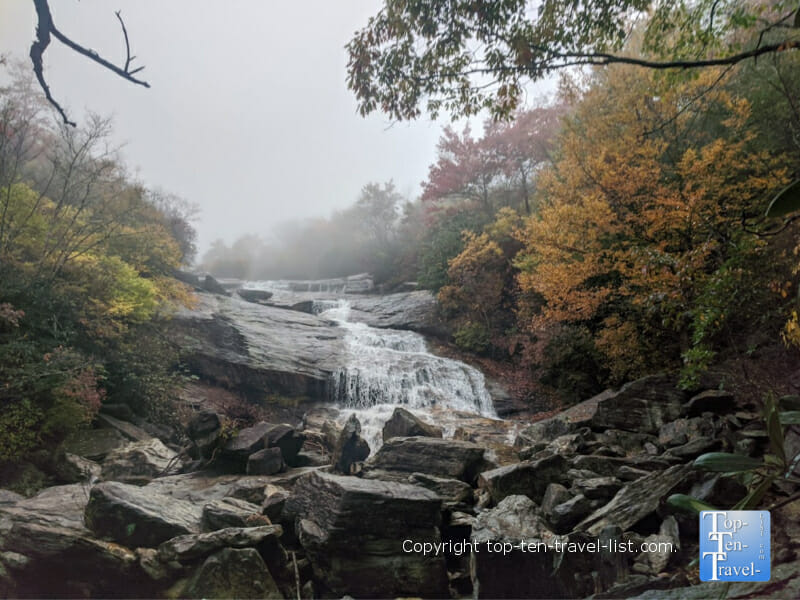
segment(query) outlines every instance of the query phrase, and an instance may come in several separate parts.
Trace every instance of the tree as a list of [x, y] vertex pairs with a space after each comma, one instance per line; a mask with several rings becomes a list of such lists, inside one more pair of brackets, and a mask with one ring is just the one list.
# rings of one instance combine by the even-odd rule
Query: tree
[[[443, 110], [456, 115], [471, 115], [487, 108], [494, 118], [507, 118], [517, 109], [525, 82], [540, 80], [555, 71], [574, 66], [625, 63], [656, 69], [683, 69], [734, 64], [766, 54], [795, 50], [800, 46], [797, 0], [632, 0], [585, 2], [506, 0], [479, 2], [468, 0], [433, 2], [425, 0], [385, 0], [382, 9], [349, 41], [348, 86], [355, 92], [362, 115], [379, 109], [398, 120], [418, 118], [424, 110], [435, 116]], [[625, 52], [625, 45], [637, 20], [647, 17], [644, 34], [644, 57]]]
[[115, 13], [121, 26], [126, 48], [126, 57], [124, 66], [120, 67], [103, 58], [96, 52], [77, 43], [63, 33], [56, 26], [50, 8], [48, 0], [33, 0], [37, 16], [36, 38], [32, 44], [29, 53], [33, 66], [34, 72], [47, 100], [57, 111], [65, 124], [75, 127], [76, 123], [69, 119], [64, 109], [53, 96], [44, 76], [43, 56], [53, 37], [58, 41], [77, 53], [84, 56], [121, 77], [135, 84], [150, 88], [149, 83], [136, 77], [136, 74], [142, 71], [144, 67], [132, 68], [132, 63], [135, 58], [131, 53], [130, 43], [126, 26], [119, 10]]
[[756, 319], [774, 300], [775, 279], [788, 272], [786, 256], [747, 230], [746, 222], [763, 214], [770, 197], [788, 181], [787, 156], [757, 149], [749, 125], [750, 103], [722, 89], [705, 93], [693, 104], [686, 103], [720, 76], [710, 69], [694, 80], [676, 83], [655, 80], [652, 73], [621, 66], [603, 72], [565, 128], [557, 163], [539, 178], [543, 201], [539, 216], [528, 221], [522, 240], [526, 248], [517, 257], [521, 290], [546, 303], [526, 324], [535, 335], [556, 324], [588, 327], [616, 382], [641, 374], [651, 368], [683, 362], [687, 382], [712, 360], [722, 332], [730, 333], [731, 324]]
[[485, 138], [474, 139], [468, 125], [460, 135], [450, 127], [445, 127], [438, 144], [438, 161], [430, 166], [428, 178], [423, 184], [422, 201], [436, 200], [450, 197], [465, 198], [478, 202], [487, 213], [491, 212], [490, 194], [493, 184], [502, 174], [502, 163], [494, 148]]

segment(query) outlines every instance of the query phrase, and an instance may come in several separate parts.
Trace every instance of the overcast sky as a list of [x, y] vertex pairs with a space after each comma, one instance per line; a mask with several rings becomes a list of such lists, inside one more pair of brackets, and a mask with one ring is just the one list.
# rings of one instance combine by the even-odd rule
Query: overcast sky
[[[54, 20], [62, 32], [116, 62], [125, 58], [123, 41], [114, 11], [122, 9], [138, 64], [147, 66], [140, 75], [152, 84], [150, 89], [132, 85], [53, 41], [46, 54], [46, 74], [53, 94], [80, 124], [85, 110], [114, 115], [117, 142], [124, 143], [124, 157], [145, 184], [174, 192], [199, 205], [201, 214], [198, 225], [201, 254], [216, 237], [230, 242], [244, 233], [268, 234], [273, 227], [288, 219], [327, 215], [352, 203], [365, 183], [393, 178], [401, 193], [415, 197], [434, 157], [441, 125], [426, 120], [392, 125], [382, 114], [364, 119], [357, 114], [355, 98], [345, 85], [346, 41], [380, 8], [380, 0], [168, 0], [50, 0]], [[31, 0], [0, 0], [0, 52], [25, 60], [34, 34], [35, 14]]]

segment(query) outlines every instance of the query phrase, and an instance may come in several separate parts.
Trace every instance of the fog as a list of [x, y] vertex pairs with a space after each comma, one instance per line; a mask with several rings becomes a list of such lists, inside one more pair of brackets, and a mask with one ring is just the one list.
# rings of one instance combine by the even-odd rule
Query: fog
[[[124, 144], [123, 156], [144, 184], [180, 195], [200, 207], [200, 217], [196, 224], [200, 256], [219, 238], [230, 244], [248, 232], [266, 236], [288, 219], [327, 216], [354, 203], [366, 182], [394, 180], [397, 192], [406, 198], [417, 196], [429, 164], [434, 161], [441, 125], [428, 120], [393, 124], [379, 114], [365, 119], [357, 114], [355, 98], [345, 85], [346, 54], [343, 46], [380, 6], [378, 0], [277, 2], [190, 0], [86, 0], [51, 2], [54, 19], [61, 31], [114, 62], [124, 60], [124, 43], [114, 11], [122, 10], [138, 65], [147, 67], [139, 75], [151, 84], [150, 90], [133, 85], [53, 41], [45, 54], [46, 75], [53, 94], [80, 125], [89, 111], [114, 115], [116, 142]], [[35, 15], [32, 1], [0, 2], [0, 54], [25, 60], [34, 35]]]

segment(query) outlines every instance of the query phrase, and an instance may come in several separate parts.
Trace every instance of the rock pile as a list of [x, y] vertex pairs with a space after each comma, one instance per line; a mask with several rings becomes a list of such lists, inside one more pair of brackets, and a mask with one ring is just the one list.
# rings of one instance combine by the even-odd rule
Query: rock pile
[[[389, 420], [385, 444], [369, 458], [355, 417], [342, 428], [329, 423], [318, 424], [319, 431], [297, 431], [292, 426], [262, 422], [226, 437], [215, 414], [199, 412], [188, 426], [196, 462], [183, 462], [165, 443], [102, 435], [97, 443], [74, 444], [63, 458], [84, 481], [49, 488], [30, 499], [0, 491], [0, 591], [4, 596], [197, 597], [380, 597], [573, 598], [586, 597], [701, 598], [711, 593], [703, 585], [691, 586], [694, 575], [688, 565], [698, 554], [697, 517], [681, 513], [666, 501], [671, 494], [684, 493], [721, 508], [734, 504], [747, 491], [736, 479], [692, 468], [693, 459], [709, 450], [761, 456], [770, 441], [760, 418], [729, 393], [711, 389], [693, 396], [676, 390], [674, 380], [659, 376], [636, 381], [520, 431], [515, 444], [517, 459], [497, 466], [483, 445], [444, 437], [433, 428], [419, 430], [415, 415], [400, 410]], [[735, 597], [799, 597], [800, 571], [796, 559], [800, 534], [800, 508], [793, 502], [773, 511], [773, 577], [770, 583], [726, 588]], [[325, 440], [326, 466], [307, 466], [305, 440]], [[212, 457], [215, 470], [186, 472]]]

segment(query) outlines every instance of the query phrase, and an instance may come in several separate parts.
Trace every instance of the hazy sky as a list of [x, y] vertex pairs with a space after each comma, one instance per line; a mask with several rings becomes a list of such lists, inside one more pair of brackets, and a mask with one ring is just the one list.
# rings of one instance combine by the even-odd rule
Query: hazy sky
[[[115, 116], [116, 140], [124, 144], [125, 161], [145, 184], [174, 192], [199, 205], [202, 214], [197, 224], [201, 254], [216, 237], [230, 242], [243, 233], [268, 234], [277, 224], [292, 218], [326, 215], [353, 202], [366, 182], [393, 179], [401, 193], [415, 197], [433, 159], [441, 125], [426, 120], [392, 125], [382, 114], [365, 119], [357, 115], [355, 98], [345, 85], [346, 42], [380, 6], [380, 0], [51, 0], [54, 21], [61, 31], [117, 63], [125, 58], [123, 41], [114, 12], [121, 9], [139, 65], [147, 66], [140, 75], [153, 86], [148, 90], [125, 81], [60, 45], [54, 38], [46, 54], [46, 74], [53, 94], [80, 124], [86, 109]], [[34, 34], [35, 14], [31, 0], [0, 0], [0, 51], [25, 60]]]

